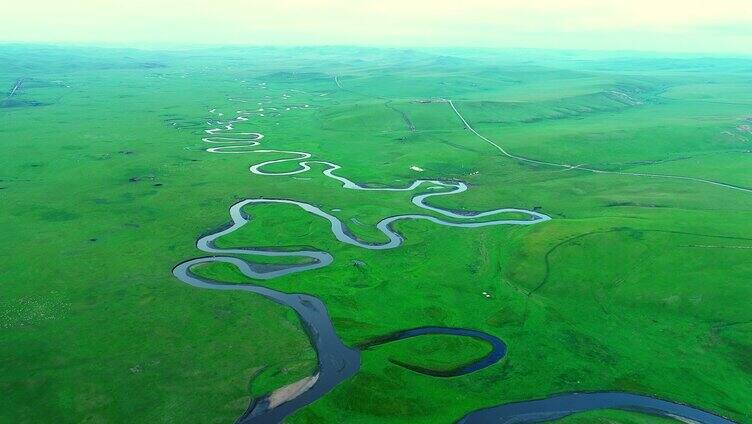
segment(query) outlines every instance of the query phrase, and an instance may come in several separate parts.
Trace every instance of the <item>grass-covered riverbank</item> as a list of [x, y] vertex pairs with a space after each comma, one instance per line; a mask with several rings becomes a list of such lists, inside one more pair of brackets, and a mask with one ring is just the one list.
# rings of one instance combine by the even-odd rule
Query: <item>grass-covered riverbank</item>
[[[282, 291], [312, 293], [326, 304], [339, 336], [350, 345], [398, 330], [425, 325], [474, 328], [504, 339], [510, 350], [500, 364], [462, 377], [436, 378], [395, 366], [394, 360], [429, 368], [451, 369], [484, 354], [483, 344], [440, 336], [415, 337], [363, 352], [361, 371], [319, 401], [290, 418], [290, 422], [450, 422], [477, 408], [569, 391], [626, 390], [686, 403], [744, 422], [750, 420], [752, 317], [744, 301], [752, 294], [752, 193], [698, 181], [586, 171], [578, 167], [614, 172], [684, 176], [752, 189], [752, 100], [748, 61], [717, 59], [568, 58], [542, 53], [525, 58], [509, 53], [463, 52], [448, 56], [435, 53], [352, 49], [221, 49], [178, 53], [0, 46], [0, 80], [9, 90], [0, 108], [0, 233], [3, 289], [0, 316], [0, 421], [230, 422], [243, 412], [251, 397], [309, 375], [316, 359], [294, 313], [253, 295], [196, 290], [177, 281], [170, 272], [177, 263], [202, 254], [195, 247], [195, 238], [229, 221], [227, 207], [246, 197], [289, 198], [313, 204], [340, 218], [361, 239], [384, 242], [374, 224], [390, 215], [426, 212], [409, 202], [413, 193], [348, 191], [316, 169], [289, 178], [252, 175], [247, 167], [285, 154], [209, 154], [203, 132], [242, 110], [252, 112], [235, 130], [264, 133], [263, 148], [304, 151], [343, 167], [337, 172], [356, 182], [404, 187], [417, 178], [463, 180], [471, 189], [459, 195], [432, 198], [428, 203], [452, 210], [484, 210], [506, 207], [541, 210], [554, 220], [530, 227], [446, 228], [427, 222], [400, 222], [395, 227], [406, 238], [403, 247], [373, 252], [335, 241], [327, 222], [288, 205], [260, 205], [249, 209], [255, 220], [220, 242], [224, 246], [310, 246], [335, 255], [331, 266], [260, 283]], [[474, 129], [519, 157], [576, 167], [572, 169], [515, 160], [505, 156], [465, 128], [451, 107], [440, 99], [450, 99]], [[243, 277], [226, 264], [206, 265], [209, 275], [242, 283]], [[626, 420], [627, 413], [588, 413], [592, 420]], [[289, 163], [268, 170], [293, 170]]]

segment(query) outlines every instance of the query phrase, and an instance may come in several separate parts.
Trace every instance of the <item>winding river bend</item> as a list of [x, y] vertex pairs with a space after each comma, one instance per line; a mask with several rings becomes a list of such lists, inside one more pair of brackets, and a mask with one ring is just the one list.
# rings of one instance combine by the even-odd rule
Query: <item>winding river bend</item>
[[[308, 172], [313, 164], [324, 165], [323, 174], [342, 183], [344, 189], [372, 191], [416, 191], [411, 203], [423, 209], [442, 216], [423, 214], [396, 215], [382, 219], [375, 227], [389, 239], [383, 243], [371, 243], [358, 239], [338, 218], [311, 204], [290, 199], [251, 198], [240, 201], [229, 208], [231, 222], [223, 228], [198, 239], [197, 248], [210, 255], [182, 262], [173, 269], [173, 275], [186, 284], [203, 289], [251, 292], [293, 309], [300, 320], [317, 354], [317, 370], [313, 375], [254, 400], [238, 423], [277, 423], [296, 411], [320, 398], [340, 383], [355, 374], [360, 366], [360, 351], [382, 344], [428, 334], [441, 334], [476, 338], [488, 342], [492, 349], [486, 356], [455, 370], [438, 373], [401, 363], [393, 363], [414, 371], [437, 377], [454, 377], [474, 372], [497, 363], [506, 353], [507, 347], [501, 339], [478, 330], [441, 327], [424, 327], [405, 330], [371, 340], [355, 348], [346, 346], [337, 335], [322, 300], [307, 294], [290, 294], [253, 284], [232, 284], [199, 276], [192, 271], [197, 266], [216, 262], [232, 264], [248, 278], [264, 280], [324, 267], [332, 263], [333, 257], [328, 252], [316, 250], [288, 250], [252, 247], [226, 249], [215, 246], [216, 239], [240, 229], [253, 218], [243, 210], [257, 204], [282, 204], [294, 206], [330, 222], [333, 236], [341, 242], [365, 249], [378, 250], [398, 248], [403, 242], [403, 236], [392, 227], [394, 223], [403, 220], [425, 220], [444, 226], [468, 228], [502, 225], [537, 225], [552, 219], [543, 213], [524, 209], [503, 208], [479, 212], [457, 212], [436, 207], [425, 203], [430, 197], [452, 195], [464, 192], [469, 188], [461, 181], [417, 180], [405, 187], [372, 187], [359, 185], [334, 173], [342, 167], [331, 162], [311, 160], [312, 154], [305, 152], [265, 149], [257, 149], [263, 134], [251, 132], [232, 132], [236, 123], [247, 120], [242, 113], [234, 119], [224, 122], [214, 121], [224, 127], [205, 130], [204, 142], [219, 145], [205, 149], [210, 153], [231, 154], [283, 154], [291, 157], [258, 163], [249, 168], [253, 174], [271, 176], [288, 176]], [[702, 423], [732, 423], [724, 418], [680, 404], [628, 393], [604, 392], [600, 393], [571, 393], [538, 400], [506, 404], [473, 412], [461, 419], [462, 423], [508, 423], [539, 422], [559, 418], [573, 413], [604, 408], [633, 410]], [[304, 258], [304, 262], [290, 265], [272, 265], [256, 262], [229, 255], [250, 255]], [[264, 166], [290, 162], [298, 167], [287, 172], [266, 172]], [[502, 219], [497, 216], [506, 214], [525, 215], [528, 219]], [[492, 220], [478, 220], [495, 216]]]
[[677, 420], [690, 424], [694, 423], [713, 424], [733, 424], [731, 420], [685, 405], [671, 402], [647, 396], [621, 392], [593, 392], [591, 393], [567, 393], [546, 398], [505, 404], [472, 412], [461, 419], [458, 424], [488, 424], [535, 423], [549, 421], [562, 418], [576, 413], [602, 409], [617, 409], [654, 415]]

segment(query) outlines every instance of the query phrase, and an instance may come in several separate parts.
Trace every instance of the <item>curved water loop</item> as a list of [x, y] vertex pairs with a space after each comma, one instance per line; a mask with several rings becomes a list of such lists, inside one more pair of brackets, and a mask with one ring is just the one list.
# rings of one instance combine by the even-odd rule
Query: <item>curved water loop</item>
[[480, 331], [461, 328], [439, 327], [422, 327], [396, 332], [375, 338], [358, 344], [357, 347], [363, 351], [381, 345], [409, 338], [425, 335], [446, 335], [470, 337], [485, 341], [491, 347], [491, 351], [481, 358], [475, 360], [468, 364], [449, 370], [433, 370], [390, 359], [392, 363], [416, 372], [436, 377], [456, 377], [480, 370], [494, 364], [499, 361], [505, 356], [507, 348], [505, 343], [497, 337]]

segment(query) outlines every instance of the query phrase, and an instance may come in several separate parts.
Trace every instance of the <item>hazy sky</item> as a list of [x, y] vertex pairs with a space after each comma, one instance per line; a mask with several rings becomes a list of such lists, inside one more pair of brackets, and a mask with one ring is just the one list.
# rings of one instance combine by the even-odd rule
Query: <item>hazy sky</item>
[[686, 52], [752, 53], [752, 8], [750, 0], [382, 0], [227, 0], [223, 1], [193, 0], [9, 0], [2, 6], [3, 23], [0, 27], [0, 41], [112, 43], [245, 44], [350, 44], [416, 46], [453, 46], [618, 49]]

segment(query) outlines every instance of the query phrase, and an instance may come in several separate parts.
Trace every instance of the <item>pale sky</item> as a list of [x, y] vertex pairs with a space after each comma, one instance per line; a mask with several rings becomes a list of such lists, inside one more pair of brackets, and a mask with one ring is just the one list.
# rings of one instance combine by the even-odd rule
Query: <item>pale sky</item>
[[752, 54], [752, 1], [746, 0], [356, 0], [233, 0], [218, 1], [197, 0], [9, 0], [2, 5], [3, 21], [0, 30], [0, 42], [50, 42], [145, 45], [162, 44], [240, 44], [267, 45], [356, 44], [390, 46], [451, 46], [590, 49]]

